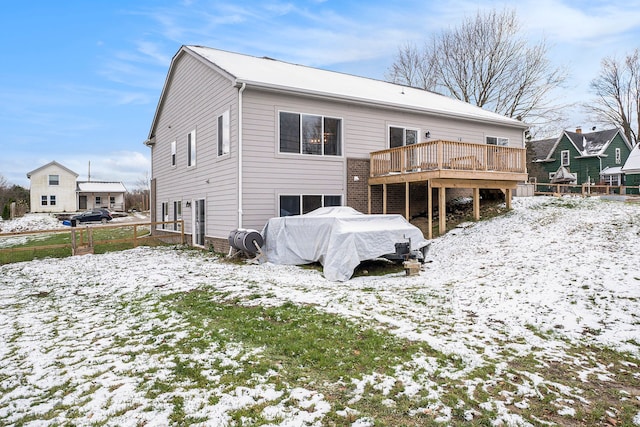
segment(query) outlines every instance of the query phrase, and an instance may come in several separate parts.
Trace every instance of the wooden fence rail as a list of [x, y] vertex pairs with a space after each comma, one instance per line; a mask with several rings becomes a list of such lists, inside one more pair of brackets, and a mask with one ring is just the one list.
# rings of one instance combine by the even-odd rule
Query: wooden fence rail
[[[25, 231], [6, 233], [0, 233], [0, 264], [4, 264], [10, 254], [30, 251], [34, 253], [58, 249], [69, 249], [71, 255], [79, 255], [93, 252], [93, 248], [97, 245], [104, 245], [127, 244], [136, 247], [152, 240], [159, 240], [157, 236], [152, 236], [151, 231], [154, 226], [169, 224], [180, 230], [170, 235], [164, 235], [160, 236], [164, 242], [168, 238], [179, 239], [179, 244], [184, 244], [185, 240], [183, 219], [175, 221], [159, 221], [140, 223], [129, 223], [102, 225], [88, 225], [57, 229]], [[69, 235], [67, 243], [59, 243], [43, 245], [27, 245], [19, 242], [14, 245], [2, 245], [7, 239], [29, 235], [46, 236], [57, 235]], [[114, 230], [114, 235], [99, 239], [95, 239], [95, 232]], [[132, 235], [122, 237], [118, 236], [114, 229], [125, 229], [132, 228]]]
[[572, 194], [584, 196], [615, 195], [636, 195], [640, 194], [640, 186], [613, 186], [609, 185], [569, 184], [541, 183], [535, 183], [535, 195], [555, 195]]

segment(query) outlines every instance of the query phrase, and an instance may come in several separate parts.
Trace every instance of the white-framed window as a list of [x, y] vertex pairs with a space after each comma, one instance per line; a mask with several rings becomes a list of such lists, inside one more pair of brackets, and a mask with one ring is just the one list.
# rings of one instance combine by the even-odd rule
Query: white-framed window
[[279, 195], [279, 216], [288, 216], [305, 214], [321, 207], [336, 206], [342, 206], [342, 195]]
[[279, 152], [301, 154], [329, 156], [342, 156], [342, 119], [338, 118], [315, 115], [286, 112], [281, 111], [279, 114]]
[[395, 126], [389, 126], [388, 139], [389, 144], [389, 148], [393, 148], [398, 147], [414, 144], [418, 142], [418, 136], [420, 133], [419, 129], [405, 127]]
[[56, 204], [56, 196], [54, 195], [50, 195], [49, 198], [49, 202], [51, 206], [55, 206]]
[[604, 174], [606, 175], [601, 175], [602, 181], [603, 181], [605, 185], [616, 186], [622, 185], [621, 174]]
[[177, 222], [182, 219], [182, 202], [180, 201], [174, 201], [173, 204], [173, 212], [174, 216], [173, 220], [175, 221], [174, 224], [174, 230], [179, 231], [181, 230], [181, 226], [182, 225]]
[[616, 148], [615, 151], [615, 163], [617, 164], [621, 164], [621, 150], [620, 148]]
[[551, 182], [554, 178], [556, 174], [555, 172], [550, 172], [549, 175], [549, 182]]
[[164, 222], [169, 220], [169, 214], [168, 209], [169, 205], [168, 202], [162, 202], [161, 205], [161, 215], [160, 222], [163, 222], [160, 227], [161, 229], [165, 229], [166, 228], [166, 224]]
[[509, 142], [509, 138], [500, 137], [486, 136], [486, 143], [487, 145], [508, 146]]
[[570, 151], [568, 150], [562, 150], [561, 153], [561, 166], [569, 166], [570, 164]]
[[48, 197], [46, 195], [42, 195], [41, 198], [41, 205], [44, 206], [48, 205]]
[[95, 196], [95, 206], [100, 206], [101, 204], [101, 196]]
[[191, 167], [196, 165], [196, 131], [195, 129], [189, 133], [187, 139], [187, 167]]
[[170, 150], [171, 148], [171, 166], [174, 167], [176, 166], [176, 161], [177, 145], [177, 141], [173, 141], [172, 140]]
[[218, 156], [228, 155], [230, 151], [230, 112], [231, 111], [227, 110], [220, 115], [219, 115], [217, 119], [218, 151]]
[[59, 184], [59, 175], [55, 174], [57, 175], [51, 174], [53, 175], [48, 175], [48, 184], [51, 186], [58, 186]]

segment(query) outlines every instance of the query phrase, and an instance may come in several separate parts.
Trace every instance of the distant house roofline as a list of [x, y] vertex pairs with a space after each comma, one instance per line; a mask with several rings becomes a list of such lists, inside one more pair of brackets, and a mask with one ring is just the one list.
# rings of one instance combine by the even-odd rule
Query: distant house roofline
[[56, 166], [68, 172], [73, 175], [77, 178], [79, 175], [73, 171], [61, 164], [56, 161], [52, 161], [48, 163], [31, 171], [27, 173], [27, 178], [31, 179], [31, 175], [51, 166]]

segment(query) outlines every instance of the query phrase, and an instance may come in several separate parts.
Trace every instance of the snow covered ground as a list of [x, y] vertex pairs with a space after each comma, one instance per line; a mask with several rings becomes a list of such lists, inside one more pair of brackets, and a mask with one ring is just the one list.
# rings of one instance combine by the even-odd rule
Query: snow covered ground
[[0, 220], [0, 233], [9, 233], [40, 230], [52, 230], [65, 227], [62, 222], [56, 219], [53, 215], [47, 214], [28, 214], [23, 217], [4, 221]]
[[[592, 199], [535, 197], [514, 199], [514, 211], [500, 217], [455, 230], [433, 241], [427, 262], [419, 276], [358, 277], [343, 283], [326, 281], [318, 271], [288, 266], [231, 264], [215, 259], [211, 254], [165, 248], [140, 248], [116, 253], [22, 263], [0, 266], [0, 424], [22, 423], [26, 425], [92, 424], [161, 426], [171, 424], [172, 401], [177, 397], [184, 400], [185, 413], [208, 426], [232, 425], [230, 411], [263, 404], [263, 416], [279, 426], [323, 425], [323, 417], [332, 410], [350, 420], [349, 408], [339, 410], [312, 387], [275, 387], [274, 372], [256, 376], [252, 385], [199, 389], [179, 387], [151, 396], [145, 385], [162, 378], [169, 380], [172, 362], [156, 351], [159, 337], [149, 338], [152, 330], [163, 328], [162, 344], [174, 345], [188, 326], [177, 313], [161, 306], [162, 296], [205, 287], [254, 304], [277, 305], [291, 301], [383, 328], [401, 337], [424, 342], [461, 362], [450, 369], [418, 357], [412, 364], [397, 366], [395, 378], [373, 373], [360, 379], [344, 379], [353, 389], [353, 402], [359, 400], [367, 385], [383, 391], [401, 379], [406, 393], [428, 390], [436, 403], [426, 408], [416, 403], [415, 411], [430, 411], [445, 424], [451, 419], [452, 406], [438, 399], [444, 392], [430, 380], [430, 375], [465, 380], [471, 390], [511, 381], [515, 390], [481, 405], [493, 415], [493, 422], [508, 425], [531, 425], [522, 412], [540, 398], [543, 385], [558, 395], [548, 403], [555, 420], [571, 420], [580, 406], [592, 404], [575, 385], [557, 384], [548, 366], [541, 364], [534, 374], [524, 370], [517, 380], [504, 373], [504, 367], [518, 358], [532, 357], [573, 367], [576, 379], [615, 384], [612, 364], [590, 363], [588, 354], [576, 354], [575, 348], [603, 347], [640, 356], [640, 204]], [[261, 349], [246, 349], [240, 343], [222, 348], [215, 345], [180, 356], [185, 360], [235, 367], [260, 354]], [[619, 390], [620, 400], [639, 407], [631, 423], [640, 425], [640, 387]], [[468, 377], [472, 371], [490, 365], [496, 368], [488, 378]], [[640, 382], [640, 366], [630, 362], [627, 367], [632, 381]], [[371, 418], [354, 416], [353, 426], [373, 425]], [[472, 410], [464, 410], [470, 421], [478, 414]], [[390, 407], [398, 396], [388, 394]], [[216, 370], [209, 373], [215, 384]], [[607, 416], [615, 420], [615, 410]]]

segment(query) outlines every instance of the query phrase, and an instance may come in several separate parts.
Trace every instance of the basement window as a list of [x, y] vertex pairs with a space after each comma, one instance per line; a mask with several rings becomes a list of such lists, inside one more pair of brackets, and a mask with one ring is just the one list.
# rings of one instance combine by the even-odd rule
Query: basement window
[[342, 206], [342, 195], [281, 195], [279, 199], [279, 212], [281, 217], [286, 216], [305, 214], [321, 207], [338, 206]]

